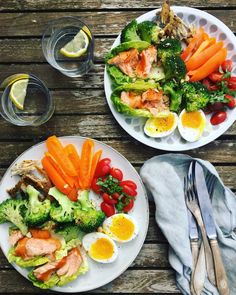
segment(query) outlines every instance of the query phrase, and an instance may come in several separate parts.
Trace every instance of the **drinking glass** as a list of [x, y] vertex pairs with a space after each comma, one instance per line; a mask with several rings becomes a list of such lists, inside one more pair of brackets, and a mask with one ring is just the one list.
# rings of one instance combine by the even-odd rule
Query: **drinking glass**
[[[76, 17], [66, 16], [49, 22], [47, 27], [43, 35], [42, 42], [42, 47], [44, 55], [48, 63], [65, 75], [71, 77], [79, 77], [85, 74], [90, 70], [93, 65], [94, 53], [94, 39], [89, 27]], [[61, 54], [60, 49], [64, 47], [68, 42], [72, 41], [75, 36], [80, 32], [81, 29], [86, 35], [89, 41], [88, 46], [86, 52], [82, 55], [78, 57], [68, 57]]]

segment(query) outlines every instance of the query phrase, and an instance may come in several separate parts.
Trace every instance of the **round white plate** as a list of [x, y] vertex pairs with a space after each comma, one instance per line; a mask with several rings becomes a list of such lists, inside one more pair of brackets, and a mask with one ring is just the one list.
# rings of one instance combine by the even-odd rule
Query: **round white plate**
[[[107, 145], [98, 141], [95, 141], [95, 150], [103, 149], [102, 158], [107, 157], [111, 158], [112, 162], [112, 166], [122, 169], [124, 175], [124, 179], [132, 179], [137, 185], [138, 196], [133, 209], [130, 213], [136, 221], [139, 227], [139, 234], [134, 240], [122, 245], [117, 243], [118, 249], [119, 251], [117, 260], [115, 262], [108, 264], [100, 264], [88, 258], [90, 269], [86, 274], [79, 277], [74, 281], [62, 287], [56, 287], [52, 289], [61, 292], [85, 292], [102, 286], [112, 281], [124, 272], [131, 264], [135, 259], [141, 249], [145, 239], [148, 227], [149, 219], [149, 212], [148, 201], [145, 189], [138, 174], [128, 160], [115, 150]], [[43, 157], [46, 147], [44, 141], [28, 149], [16, 159], [8, 169], [1, 181], [0, 190], [1, 202], [5, 199], [9, 197], [6, 190], [14, 186], [19, 178], [16, 176], [11, 177], [11, 169], [14, 164], [28, 159], [39, 160]], [[0, 227], [0, 236], [1, 234], [0, 245], [4, 254], [7, 255], [9, 249], [8, 236], [8, 232], [9, 224], [2, 224]], [[77, 136], [60, 137], [63, 144], [73, 143], [80, 152], [85, 138]], [[28, 271], [13, 264], [16, 270], [26, 278]]]
[[[125, 116], [117, 112], [110, 99], [112, 91], [110, 77], [105, 69], [104, 78], [104, 83], [106, 98], [109, 106], [114, 117], [124, 130], [137, 140], [151, 147], [168, 151], [182, 151], [197, 148], [207, 144], [220, 136], [233, 124], [236, 119], [236, 108], [232, 110], [227, 110], [228, 117], [224, 123], [213, 127], [209, 122], [211, 116], [207, 116], [208, 123], [202, 137], [198, 141], [191, 143], [182, 139], [177, 129], [169, 136], [162, 138], [152, 138], [147, 136], [142, 130], [146, 120], [145, 118], [131, 117]], [[212, 15], [200, 10], [187, 7], [176, 6], [172, 6], [173, 11], [188, 24], [198, 27], [203, 27], [207, 33], [209, 33], [211, 37], [216, 37], [217, 40], [223, 40], [228, 52], [227, 58], [232, 59], [233, 63], [233, 72], [236, 76], [236, 38], [230, 29], [223, 23]], [[156, 9], [144, 14], [137, 18], [138, 23], [148, 20], [156, 20], [156, 13], [160, 11], [160, 9]], [[111, 48], [113, 48], [120, 44], [120, 34], [116, 39]]]

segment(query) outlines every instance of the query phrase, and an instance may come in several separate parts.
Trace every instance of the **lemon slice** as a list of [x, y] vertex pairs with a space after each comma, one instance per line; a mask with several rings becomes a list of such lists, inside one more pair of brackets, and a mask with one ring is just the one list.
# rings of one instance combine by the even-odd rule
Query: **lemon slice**
[[26, 95], [29, 79], [24, 79], [16, 81], [12, 84], [9, 96], [13, 103], [18, 109], [23, 110], [24, 108], [24, 103]]
[[23, 74], [23, 73], [21, 74], [17, 74], [11, 75], [11, 76], [7, 78], [1, 83], [0, 88], [4, 88], [11, 85], [12, 84], [18, 80], [24, 79], [28, 79], [29, 77], [29, 75], [27, 74]]
[[76, 36], [62, 48], [60, 49], [60, 53], [67, 57], [79, 57], [86, 52], [89, 44], [89, 40], [87, 35], [86, 34], [83, 30], [80, 30], [78, 34], [74, 35]]

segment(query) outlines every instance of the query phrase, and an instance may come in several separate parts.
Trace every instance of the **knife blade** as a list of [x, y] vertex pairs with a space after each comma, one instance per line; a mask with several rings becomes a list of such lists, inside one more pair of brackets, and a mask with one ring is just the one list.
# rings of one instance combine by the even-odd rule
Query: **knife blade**
[[203, 169], [201, 165], [197, 162], [195, 162], [195, 166], [193, 170], [194, 174], [194, 177], [193, 177], [197, 194], [200, 208], [206, 231], [207, 235], [209, 239], [215, 239], [217, 236], [215, 224], [213, 215], [213, 211], [206, 183]]

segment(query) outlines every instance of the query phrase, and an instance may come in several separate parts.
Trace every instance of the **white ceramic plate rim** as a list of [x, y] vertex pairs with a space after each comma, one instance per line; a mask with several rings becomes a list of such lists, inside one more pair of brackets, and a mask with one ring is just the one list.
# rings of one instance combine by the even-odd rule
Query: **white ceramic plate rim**
[[[213, 141], [227, 131], [232, 125], [236, 119], [236, 108], [233, 110], [229, 110], [226, 112], [230, 113], [230, 118], [222, 125], [220, 125], [218, 132], [211, 133], [204, 142], [197, 141], [192, 143], [188, 142], [182, 147], [176, 148], [175, 144], [169, 145], [166, 144], [164, 148], [157, 142], [151, 141], [147, 138], [143, 138], [137, 133], [133, 133], [132, 129], [127, 128], [123, 124], [122, 119], [121, 119], [123, 115], [116, 111], [115, 107], [114, 107], [110, 98], [111, 92], [111, 82], [108, 74], [105, 67], [104, 76], [104, 84], [106, 99], [112, 113], [116, 120], [119, 124], [129, 135], [133, 137], [137, 140], [148, 146], [158, 149], [168, 151], [185, 151], [197, 148], [205, 145]], [[185, 13], [197, 14], [200, 12], [202, 16], [209, 20], [218, 25], [225, 34], [230, 37], [231, 41], [234, 40], [234, 44], [236, 48], [236, 38], [232, 32], [225, 24], [215, 17], [208, 13], [194, 8], [182, 6], [170, 6], [176, 13]], [[155, 15], [155, 14], [161, 10], [161, 8], [147, 12], [135, 19], [139, 22], [149, 19], [150, 21]], [[113, 48], [120, 44], [120, 33], [113, 44], [111, 48]]]
[[[127, 159], [120, 153], [110, 146], [104, 143], [97, 140], [93, 139], [95, 143], [104, 146], [109, 149], [123, 159], [136, 175], [142, 189], [143, 193], [143, 197], [146, 202], [146, 207], [143, 211], [146, 216], [147, 223], [146, 223], [144, 228], [142, 228], [142, 239], [139, 247], [135, 249], [135, 253], [133, 257], [125, 267], [121, 269], [113, 275], [107, 279], [101, 282], [94, 285], [90, 284], [87, 288], [71, 288], [71, 290], [65, 289], [62, 287], [55, 287], [50, 290], [67, 293], [80, 292], [84, 292], [96, 289], [101, 287], [109, 283], [118, 277], [124, 272], [126, 271], [136, 258], [140, 251], [143, 246], [146, 237], [149, 224], [149, 211], [148, 198], [146, 190], [144, 185], [138, 173]], [[44, 145], [46, 141], [42, 141], [32, 146], [19, 155], [9, 167], [0, 181], [0, 186], [4, 182], [8, 171], [19, 161], [24, 154], [31, 150], [40, 145]], [[70, 138], [75, 139], [81, 139], [85, 140], [87, 137], [78, 136], [63, 136], [58, 138], [61, 139], [69, 140]], [[28, 280], [30, 281], [27, 276], [23, 273], [23, 269], [15, 264], [11, 263], [14, 268], [22, 275]], [[5, 256], [7, 257], [7, 253], [2, 249]], [[2, 243], [0, 238], [0, 248]]]

